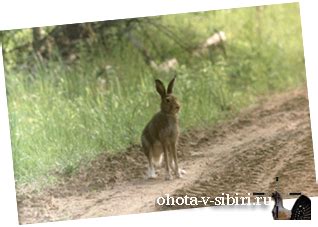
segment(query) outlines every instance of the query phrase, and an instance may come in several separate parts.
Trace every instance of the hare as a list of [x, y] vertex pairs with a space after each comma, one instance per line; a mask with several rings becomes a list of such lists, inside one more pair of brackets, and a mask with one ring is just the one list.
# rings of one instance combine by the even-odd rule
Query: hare
[[174, 169], [175, 174], [178, 179], [186, 171], [179, 169], [177, 156], [177, 152], [176, 148], [179, 135], [178, 114], [181, 106], [176, 97], [172, 93], [175, 80], [175, 76], [170, 82], [168, 86], [167, 91], [161, 81], [157, 79], [155, 81], [157, 91], [161, 97], [161, 110], [157, 113], [156, 113], [143, 130], [141, 140], [143, 152], [144, 152], [148, 160], [149, 165], [148, 174], [148, 178], [156, 178], [156, 174], [155, 170], [154, 165], [159, 166], [162, 160], [162, 156], [164, 156], [166, 174], [165, 179], [170, 181], [172, 177], [170, 169]]

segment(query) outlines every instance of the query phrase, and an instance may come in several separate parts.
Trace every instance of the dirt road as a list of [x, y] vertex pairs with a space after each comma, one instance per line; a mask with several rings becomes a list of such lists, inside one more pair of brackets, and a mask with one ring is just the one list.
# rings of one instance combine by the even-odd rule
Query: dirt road
[[261, 192], [272, 193], [275, 189], [275, 177], [279, 176], [279, 185], [280, 191], [286, 199], [289, 192], [301, 192], [309, 196], [318, 196], [318, 187], [315, 183], [315, 177], [313, 153], [308, 104], [307, 93], [306, 89], [298, 89], [267, 98], [241, 112], [238, 117], [233, 120], [217, 125], [210, 129], [193, 130], [185, 133], [181, 136], [178, 149], [180, 153], [180, 166], [188, 172], [185, 178], [165, 182], [162, 168], [157, 180], [145, 180], [146, 159], [138, 146], [133, 146], [126, 152], [111, 157], [107, 154], [102, 154], [89, 164], [80, 168], [78, 172], [70, 177], [62, 177], [58, 185], [40, 192], [32, 191], [27, 188], [17, 188], [17, 195], [19, 214], [19, 219], [21, 224], [106, 216], [154, 211], [172, 208], [155, 206], [155, 199], [163, 194], [198, 196], [203, 195], [216, 196], [225, 193], [232, 194], [236, 193]]

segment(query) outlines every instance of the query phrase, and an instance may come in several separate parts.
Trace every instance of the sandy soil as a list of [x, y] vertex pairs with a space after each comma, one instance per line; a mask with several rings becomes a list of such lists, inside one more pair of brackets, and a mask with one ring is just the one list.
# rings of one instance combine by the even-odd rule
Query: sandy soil
[[244, 110], [234, 119], [209, 129], [193, 130], [183, 134], [180, 139], [179, 146], [180, 166], [186, 170], [187, 174], [185, 178], [165, 182], [163, 167], [159, 173], [159, 177], [154, 180], [146, 180], [145, 175], [147, 163], [145, 157], [141, 152], [139, 146], [132, 146], [125, 152], [112, 156], [106, 153], [100, 155], [88, 165], [84, 166], [76, 173], [69, 177], [61, 176], [58, 184], [39, 192], [28, 187], [17, 188], [17, 197], [20, 224], [116, 215], [147, 212], [169, 209], [177, 209], [182, 207], [159, 207], [155, 205], [156, 198], [165, 194], [176, 196], [182, 195], [197, 196], [203, 195], [216, 196], [222, 193], [241, 193], [264, 192], [268, 195], [275, 190], [275, 177], [279, 176], [279, 189], [286, 199], [289, 192], [301, 192], [309, 196], [318, 196], [318, 187], [315, 183], [315, 177], [313, 153], [307, 94], [306, 89], [298, 89], [260, 100], [258, 105], [252, 106]]

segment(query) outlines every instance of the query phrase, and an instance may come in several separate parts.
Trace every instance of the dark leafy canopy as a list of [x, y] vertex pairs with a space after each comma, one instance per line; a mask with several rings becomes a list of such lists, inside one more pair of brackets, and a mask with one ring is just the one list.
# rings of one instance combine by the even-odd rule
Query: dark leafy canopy
[[[45, 61], [52, 60], [57, 55], [67, 62], [71, 63], [78, 59], [81, 52], [93, 53], [95, 48], [99, 48], [106, 52], [112, 52], [115, 46], [123, 43], [133, 46], [140, 54], [147, 65], [154, 60], [165, 60], [169, 54], [164, 52], [161, 48], [165, 41], [164, 39], [168, 39], [181, 49], [190, 53], [195, 47], [180, 35], [177, 30], [169, 27], [161, 22], [161, 17], [155, 17], [153, 18], [147, 18], [119, 20], [114, 20], [89, 23], [73, 24], [48, 27], [38, 27], [27, 29], [2, 32], [1, 39], [4, 45], [4, 52], [7, 64], [7, 67], [15, 67], [22, 64], [32, 64], [30, 57], [35, 57], [41, 61]], [[163, 38], [160, 43], [155, 36], [159, 33]]]

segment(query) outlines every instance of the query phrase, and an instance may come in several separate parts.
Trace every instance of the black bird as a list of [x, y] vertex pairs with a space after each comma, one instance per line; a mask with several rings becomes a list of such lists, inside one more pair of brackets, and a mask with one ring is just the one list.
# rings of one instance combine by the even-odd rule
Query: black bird
[[311, 201], [307, 196], [303, 195], [302, 195], [298, 198], [293, 206], [292, 210], [289, 210], [283, 207], [283, 200], [280, 194], [276, 191], [272, 194], [272, 198], [275, 199], [275, 204], [272, 213], [274, 220], [311, 220]]

